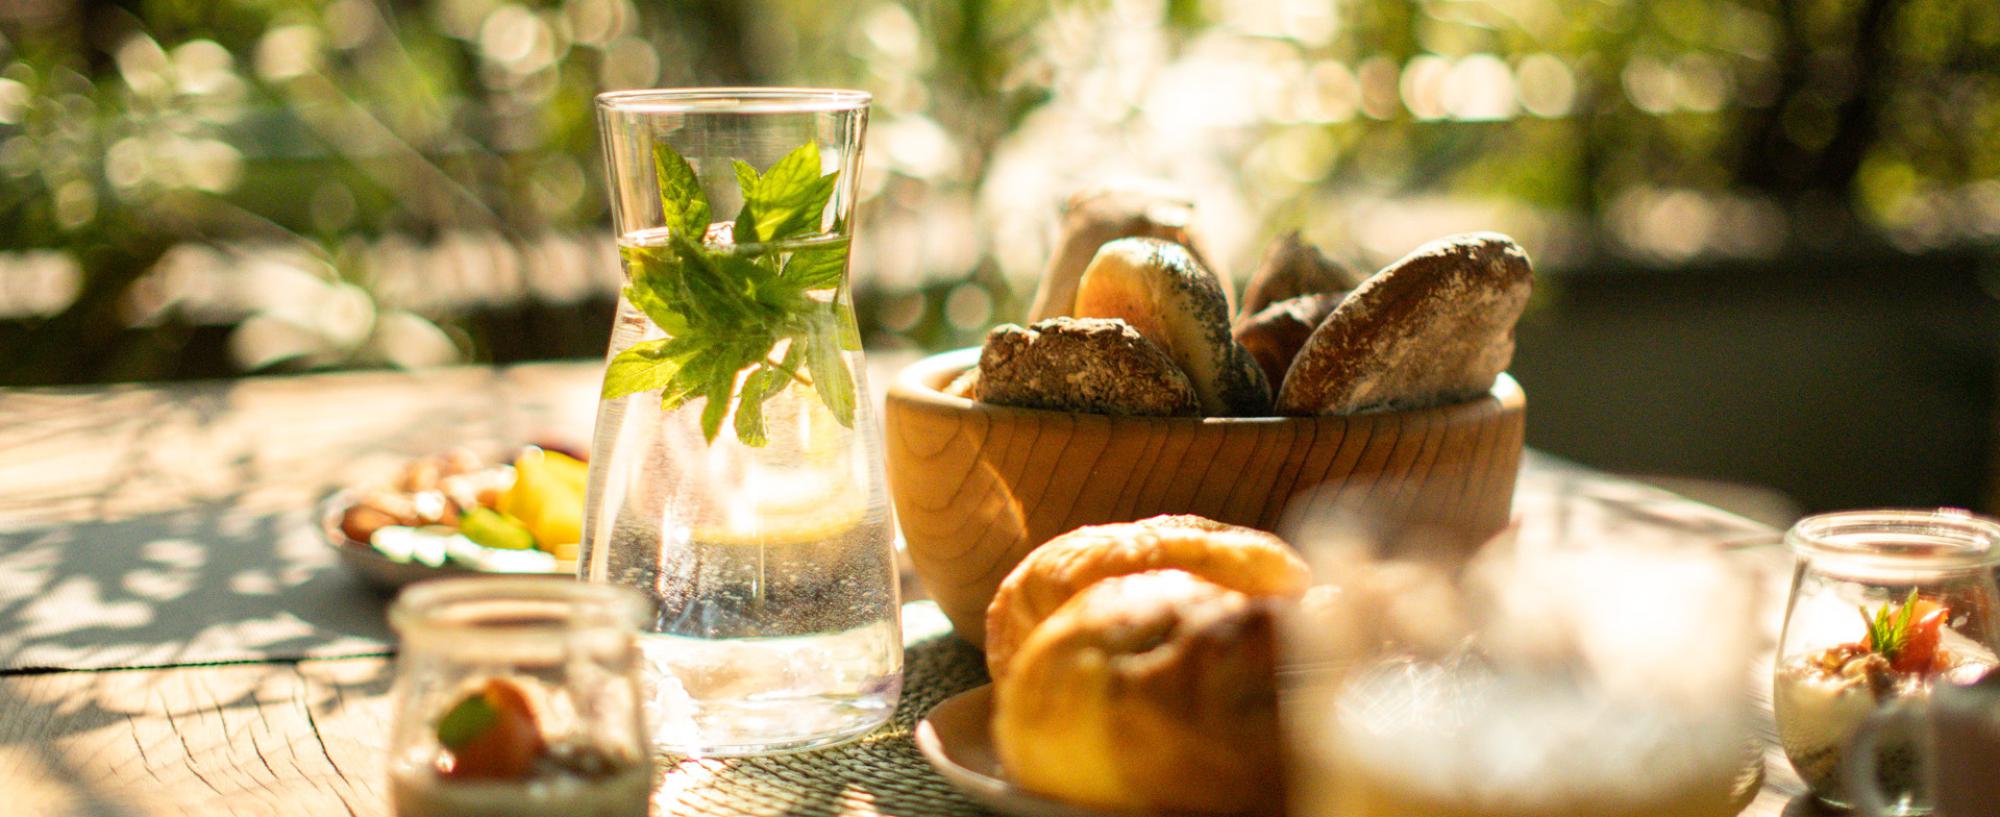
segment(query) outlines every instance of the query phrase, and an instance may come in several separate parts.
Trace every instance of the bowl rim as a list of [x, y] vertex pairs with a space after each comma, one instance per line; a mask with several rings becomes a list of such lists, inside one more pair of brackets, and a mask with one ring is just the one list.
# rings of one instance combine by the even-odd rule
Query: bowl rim
[[1298, 416], [1279, 415], [1250, 417], [1140, 416], [1071, 412], [984, 403], [943, 393], [941, 386], [976, 365], [982, 348], [975, 346], [951, 350], [927, 356], [903, 367], [892, 381], [887, 396], [890, 401], [904, 401], [937, 410], [956, 412], [975, 411], [1026, 418], [1085, 417], [1101, 418], [1106, 422], [1186, 425], [1191, 426], [1255, 426], [1290, 423], [1367, 420], [1379, 417], [1406, 418], [1454, 414], [1493, 405], [1503, 411], [1525, 409], [1525, 394], [1518, 382], [1507, 372], [1500, 372], [1491, 388], [1482, 395], [1464, 401], [1420, 408], [1386, 411], [1368, 411], [1346, 414]]

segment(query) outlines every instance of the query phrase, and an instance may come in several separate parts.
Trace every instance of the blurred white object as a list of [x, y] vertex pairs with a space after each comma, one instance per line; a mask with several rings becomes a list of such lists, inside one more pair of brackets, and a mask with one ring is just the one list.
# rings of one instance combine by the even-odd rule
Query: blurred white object
[[1320, 583], [1286, 628], [1283, 712], [1293, 770], [1288, 791], [1294, 815], [1481, 817], [1545, 815], [1732, 815], [1753, 795], [1762, 768], [1752, 733], [1748, 667], [1759, 639], [1753, 583], [1718, 553], [1696, 548], [1546, 548], [1502, 538], [1473, 552], [1406, 537], [1385, 547], [1350, 519], [1293, 533]]

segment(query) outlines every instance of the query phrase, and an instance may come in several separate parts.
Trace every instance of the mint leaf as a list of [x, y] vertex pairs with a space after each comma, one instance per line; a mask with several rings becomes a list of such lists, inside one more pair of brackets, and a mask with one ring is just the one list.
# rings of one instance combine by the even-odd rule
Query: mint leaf
[[680, 335], [686, 332], [687, 318], [675, 304], [680, 299], [679, 263], [672, 248], [668, 246], [626, 246], [618, 248], [628, 270], [628, 285], [622, 290], [626, 300], [669, 335]]
[[740, 160], [732, 160], [732, 167], [734, 171], [740, 188], [746, 201], [755, 194], [759, 186], [761, 176], [753, 166], [739, 159]]
[[837, 304], [832, 304], [832, 308], [836, 322], [836, 338], [841, 349], [849, 351], [860, 351], [862, 347], [861, 337], [856, 318], [852, 310], [842, 308]]
[[839, 239], [794, 251], [786, 262], [783, 273], [784, 277], [805, 289], [819, 289], [837, 286], [845, 275], [847, 268], [850, 240], [844, 236]]
[[795, 344], [787, 353], [784, 366], [765, 363], [747, 377], [738, 399], [735, 420], [735, 427], [740, 441], [751, 447], [761, 447], [769, 443], [763, 416], [764, 403], [787, 387], [792, 377], [789, 371], [796, 366], [792, 362], [800, 345]]
[[664, 388], [678, 376], [689, 359], [701, 351], [700, 345], [678, 338], [669, 338], [636, 343], [616, 355], [608, 365], [601, 393], [602, 398], [611, 399]]
[[695, 237], [694, 241], [699, 241], [710, 221], [711, 209], [700, 186], [698, 179], [688, 162], [666, 143], [655, 144], [653, 155], [657, 182], [659, 187], [665, 226], [669, 228], [670, 235]]
[[706, 403], [700, 416], [701, 428], [706, 442], [713, 444], [729, 407], [730, 400], [735, 386], [735, 370], [731, 369], [728, 373], [714, 377], [709, 384], [705, 396]]
[[[807, 142], [780, 159], [757, 180], [753, 190], [746, 189], [744, 207], [737, 219], [735, 236], [738, 243], [768, 242], [808, 234], [818, 229], [820, 219], [834, 189], [839, 172], [820, 175], [820, 156], [817, 143]], [[744, 181], [744, 174], [738, 169], [739, 182]]]
[[482, 693], [473, 693], [455, 705], [440, 719], [437, 729], [437, 738], [445, 747], [455, 750], [462, 749], [492, 727], [499, 720], [499, 714]]
[[[737, 437], [744, 445], [763, 446], [771, 441], [763, 410], [769, 399], [786, 391], [794, 382], [810, 386], [841, 423], [852, 428], [856, 411], [855, 379], [842, 352], [861, 348], [852, 310], [841, 302], [851, 243], [845, 235], [797, 248], [764, 246], [769, 242], [805, 237], [818, 230], [839, 174], [820, 175], [818, 146], [808, 142], [762, 172], [742, 161], [730, 163], [745, 203], [732, 227], [735, 247], [706, 244], [710, 209], [692, 167], [668, 147], [654, 151], [668, 238], [661, 244], [620, 247], [630, 278], [623, 296], [669, 337], [637, 344], [617, 354], [607, 366], [604, 393], [607, 398], [657, 391], [663, 411], [677, 410], [698, 398], [705, 399], [698, 421], [711, 445], [733, 412]], [[781, 341], [787, 350], [781, 361], [770, 357]], [[831, 302], [818, 292], [833, 289]]]
[[756, 215], [746, 199], [746, 204], [733, 223], [732, 232], [733, 241], [738, 245], [754, 244], [759, 242]]
[[682, 262], [680, 282], [685, 289], [687, 312], [694, 323], [732, 327], [741, 325], [750, 315], [745, 289], [747, 283], [724, 274], [717, 266], [731, 256], [713, 256], [696, 246], [677, 241], [673, 243]]
[[822, 401], [842, 425], [850, 428], [854, 425], [855, 404], [854, 383], [836, 337], [835, 321], [816, 319], [811, 322], [807, 339], [807, 362], [815, 389]]
[[661, 390], [661, 408], [663, 412], [677, 409], [704, 391], [712, 378], [711, 374], [715, 368], [714, 361], [704, 358], [698, 358], [684, 367], [678, 375]]
[[756, 213], [751, 203], [758, 193], [761, 177], [758, 171], [748, 163], [738, 159], [731, 162], [745, 203], [732, 225], [732, 238], [736, 244], [748, 244], [757, 242]]
[[776, 323], [808, 306], [803, 289], [782, 279], [776, 271], [763, 260], [736, 255], [722, 255], [714, 258], [716, 270], [722, 278], [731, 282], [742, 293], [744, 309], [757, 313], [766, 323]]

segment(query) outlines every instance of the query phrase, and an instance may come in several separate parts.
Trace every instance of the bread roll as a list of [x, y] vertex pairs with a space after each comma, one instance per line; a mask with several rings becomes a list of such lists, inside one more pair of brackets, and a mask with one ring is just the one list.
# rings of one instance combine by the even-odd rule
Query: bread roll
[[1246, 286], [1239, 315], [1246, 319], [1281, 301], [1301, 296], [1353, 290], [1366, 278], [1348, 267], [1327, 257], [1316, 247], [1303, 241], [1298, 231], [1294, 230], [1276, 239], [1269, 248]]
[[1031, 552], [1003, 580], [987, 610], [985, 644], [989, 673], [997, 680], [1005, 677], [1016, 651], [1040, 622], [1082, 589], [1104, 578], [1155, 569], [1182, 569], [1227, 588], [1257, 596], [1295, 597], [1305, 591], [1310, 579], [1306, 565], [1282, 539], [1268, 533], [1193, 516], [1159, 516], [1137, 522], [1082, 527], [1054, 538]]
[[1321, 321], [1336, 308], [1347, 293], [1342, 291], [1297, 296], [1273, 303], [1255, 314], [1238, 321], [1231, 333], [1256, 361], [1274, 387], [1281, 384], [1296, 354]]
[[1269, 414], [1271, 390], [1257, 362], [1231, 335], [1228, 304], [1221, 281], [1178, 244], [1149, 238], [1124, 238], [1103, 245], [1084, 274], [1077, 293], [1074, 314], [1081, 318], [1119, 318], [1164, 349], [1188, 376], [1199, 397], [1204, 414], [1211, 416], [1257, 416]]
[[979, 399], [977, 394], [978, 370], [976, 364], [975, 367], [962, 372], [945, 386], [943, 392], [950, 396], [973, 400]]
[[1460, 401], [1485, 393], [1512, 359], [1515, 325], [1529, 298], [1533, 275], [1527, 254], [1508, 237], [1494, 233], [1470, 233], [1429, 242], [1375, 275], [1350, 294], [1314, 331], [1293, 361], [1278, 393], [1277, 411], [1288, 415], [1343, 414], [1366, 410], [1411, 408]]
[[1024, 643], [1013, 672], [996, 683], [993, 742], [1006, 773], [1022, 787], [1048, 796], [1093, 807], [1144, 813], [1178, 812], [1275, 815], [1282, 813], [1282, 770], [1274, 675], [1273, 617], [1267, 599], [1254, 599], [1175, 569], [1109, 578], [1091, 585], [1057, 609]]
[[1025, 328], [1007, 323], [990, 330], [978, 361], [973, 387], [980, 401], [1010, 406], [1120, 415], [1155, 416], [1192, 415], [1198, 413], [1197, 395], [1188, 379], [1167, 354], [1124, 322], [1115, 320], [1056, 318]]
[[1199, 258], [1205, 257], [1201, 240], [1191, 228], [1194, 207], [1191, 198], [1161, 183], [1128, 182], [1091, 188], [1074, 193], [1064, 204], [1060, 233], [1038, 288], [1027, 321], [1031, 323], [1055, 317], [1071, 315], [1080, 279], [1101, 246], [1114, 239], [1141, 236], [1172, 241], [1186, 247]]

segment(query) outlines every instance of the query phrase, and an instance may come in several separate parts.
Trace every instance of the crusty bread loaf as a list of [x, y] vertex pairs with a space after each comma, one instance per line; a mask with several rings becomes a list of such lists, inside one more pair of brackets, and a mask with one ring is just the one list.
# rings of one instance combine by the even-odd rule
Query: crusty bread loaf
[[1335, 309], [1347, 293], [1342, 291], [1296, 296], [1273, 303], [1256, 313], [1236, 322], [1232, 331], [1235, 338], [1254, 358], [1271, 384], [1281, 384], [1296, 354], [1321, 321]]
[[1221, 281], [1180, 245], [1152, 238], [1122, 238], [1103, 245], [1084, 274], [1077, 293], [1074, 314], [1082, 318], [1117, 318], [1125, 321], [1162, 348], [1188, 376], [1200, 400], [1203, 412], [1210, 416], [1257, 416], [1269, 414], [1271, 389], [1256, 361], [1231, 335], [1228, 304]]
[[1084, 805], [1130, 813], [1282, 814], [1283, 786], [1275, 675], [1274, 616], [1268, 599], [1251, 598], [1175, 569], [1115, 577], [1098, 582], [1069, 599], [1026, 640], [1011, 674], [995, 682], [993, 738], [1001, 763], [1015, 782], [1031, 791]]
[[1429, 242], [1375, 275], [1351, 293], [1315, 330], [1293, 361], [1279, 391], [1277, 410], [1288, 415], [1332, 414], [1411, 408], [1465, 400], [1487, 391], [1510, 362], [1514, 347], [1514, 327], [1528, 300], [1533, 281], [1528, 255], [1510, 238], [1494, 233], [1470, 233]]
[[[1089, 188], [1073, 194], [1064, 204], [1059, 235], [1039, 284], [1027, 320], [1031, 323], [1054, 317], [1071, 315], [1083, 272], [1104, 243], [1123, 237], [1149, 237], [1172, 241], [1188, 248], [1199, 259], [1207, 258], [1201, 237], [1191, 225], [1194, 209], [1192, 199], [1167, 184], [1155, 182], [1126, 182]], [[1218, 270], [1227, 292], [1227, 276]]]
[[[1276, 239], [1268, 249], [1246, 286], [1239, 313], [1239, 322], [1258, 314], [1273, 304], [1301, 296], [1352, 290], [1366, 278], [1349, 267], [1327, 257], [1316, 247], [1303, 241], [1298, 231], [1294, 230]], [[1278, 381], [1275, 377], [1272, 381], [1274, 387]]]
[[1082, 527], [1059, 536], [1030, 552], [1003, 580], [987, 610], [985, 647], [989, 672], [995, 679], [1005, 676], [1015, 651], [1043, 619], [1084, 587], [1108, 577], [1162, 568], [1182, 569], [1225, 587], [1252, 595], [1290, 597], [1303, 593], [1311, 576], [1304, 563], [1283, 540], [1267, 532], [1183, 515], [1154, 517], [1136, 522]]
[[980, 356], [974, 389], [979, 400], [995, 404], [1064, 411], [1143, 416], [1184, 416], [1198, 413], [1198, 396], [1187, 377], [1164, 351], [1121, 320], [1054, 318], [1027, 328], [1007, 323], [990, 330]]

